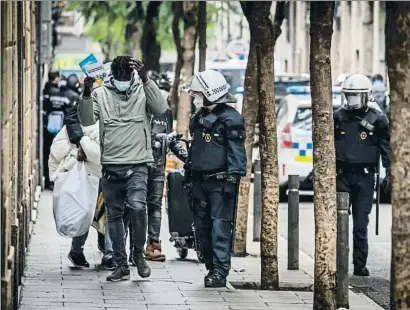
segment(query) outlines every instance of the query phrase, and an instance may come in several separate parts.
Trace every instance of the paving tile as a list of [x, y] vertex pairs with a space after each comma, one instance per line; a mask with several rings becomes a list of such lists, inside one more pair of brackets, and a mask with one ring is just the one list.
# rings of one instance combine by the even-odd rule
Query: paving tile
[[[161, 236], [163, 249], [168, 259], [165, 263], [149, 262], [152, 270], [150, 279], [142, 279], [138, 276], [136, 268], [131, 268], [131, 281], [124, 281], [116, 283], [107, 282], [105, 278], [111, 271], [97, 269], [103, 255], [96, 249], [97, 236], [95, 230], [91, 228], [84, 252], [92, 268], [82, 269], [72, 268], [67, 256], [71, 246], [71, 239], [61, 237], [56, 233], [51, 206], [52, 198], [50, 193], [44, 192], [39, 205], [37, 222], [34, 228], [34, 234], [31, 239], [27, 260], [27, 267], [24, 273], [20, 309], [25, 310], [59, 310], [108, 309], [135, 310], [143, 309], [156, 310], [257, 310], [261, 309], [290, 310], [312, 309], [313, 292], [303, 292], [243, 290], [234, 289], [230, 284], [227, 288], [209, 289], [203, 287], [203, 278], [207, 271], [204, 265], [197, 262], [194, 251], [189, 251], [187, 260], [178, 260], [176, 250], [168, 240], [168, 232], [164, 228]], [[232, 263], [233, 268], [229, 280], [239, 282], [260, 282], [260, 259], [253, 257], [233, 258]], [[281, 285], [311, 285], [312, 279], [304, 269], [297, 271], [286, 271], [286, 259], [279, 259]], [[351, 293], [351, 310], [374, 310], [378, 308], [368, 303], [361, 297]], [[167, 217], [163, 216], [163, 227], [167, 227]], [[301, 260], [300, 267], [307, 265]]]

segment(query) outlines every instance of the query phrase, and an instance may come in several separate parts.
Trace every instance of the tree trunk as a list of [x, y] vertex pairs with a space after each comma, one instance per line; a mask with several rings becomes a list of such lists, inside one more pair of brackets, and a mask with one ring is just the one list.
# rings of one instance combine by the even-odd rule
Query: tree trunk
[[[193, 76], [195, 63], [195, 51], [197, 35], [198, 1], [183, 1], [184, 19], [184, 29], [183, 52], [183, 63], [181, 71], [181, 78], [183, 82]], [[177, 121], [177, 132], [182, 133], [184, 137], [188, 136], [189, 119], [191, 111], [191, 96], [184, 92], [181, 92], [178, 108]]]
[[[242, 1], [241, 5], [244, 13], [248, 20], [251, 34], [251, 41], [253, 45], [250, 50], [254, 49], [256, 64], [256, 76], [248, 78], [245, 96], [248, 96], [247, 100], [251, 99], [247, 93], [250, 89], [251, 95], [255, 94], [257, 105], [252, 108], [248, 107], [250, 101], [244, 104], [244, 111], [251, 116], [250, 122], [246, 119], [246, 126], [251, 135], [247, 137], [247, 155], [252, 163], [252, 150], [256, 113], [259, 105], [260, 129], [260, 143], [262, 194], [262, 219], [260, 251], [261, 255], [261, 289], [278, 290], [279, 284], [277, 249], [277, 221], [279, 196], [278, 183], [277, 146], [276, 121], [274, 91], [274, 37], [273, 24], [269, 17], [270, 13], [271, 2], [248, 2]], [[237, 234], [246, 248], [246, 226], [247, 218], [240, 219], [240, 226], [243, 230]], [[240, 208], [247, 207], [246, 190], [247, 184], [242, 186], [241, 204]], [[250, 51], [250, 64], [247, 69], [247, 75], [251, 73], [253, 58]], [[240, 216], [248, 210], [240, 209]], [[255, 93], [251, 91], [255, 85]]]
[[[127, 54], [142, 60], [142, 54], [140, 44], [142, 33], [142, 21], [144, 18], [144, 11], [142, 7], [142, 1], [136, 1], [134, 8], [129, 12], [128, 17], [128, 22], [125, 30], [126, 52]], [[128, 7], [131, 6], [131, 2]]]
[[172, 5], [173, 5], [173, 14], [172, 29], [173, 37], [177, 54], [177, 59], [174, 70], [174, 79], [172, 88], [171, 93], [171, 108], [173, 112], [173, 118], [177, 120], [177, 113], [179, 98], [179, 90], [180, 78], [183, 61], [182, 57], [183, 53], [183, 49], [181, 41], [181, 36], [179, 27], [179, 23], [183, 15], [183, 2], [178, 1], [174, 1]]
[[334, 2], [327, 1], [323, 2], [313, 1], [311, 5], [310, 14], [310, 35], [311, 39], [310, 48], [310, 65], [313, 121], [313, 141], [314, 189], [315, 231], [315, 260], [314, 293], [314, 310], [336, 310], [336, 297], [335, 293], [336, 279], [336, 195], [334, 131], [329, 129], [334, 127], [332, 102], [331, 53], [331, 43], [333, 28]]
[[251, 182], [252, 158], [252, 153], [254, 145], [255, 127], [259, 105], [257, 89], [257, 69], [256, 46], [251, 36], [250, 47], [245, 75], [245, 89], [242, 115], [245, 119], [245, 128], [246, 132], [245, 147], [247, 159], [247, 174], [242, 179], [240, 184], [237, 211], [237, 217], [235, 234], [234, 253], [235, 256], [245, 256], [247, 247], [248, 210], [249, 198], [249, 193]]
[[388, 68], [391, 101], [391, 130], [392, 186], [392, 249], [391, 272], [391, 309], [410, 309], [410, 276], [408, 270], [410, 263], [410, 182], [409, 176], [410, 172], [410, 159], [409, 155], [410, 149], [410, 127], [402, 124], [410, 124], [410, 91], [408, 86], [410, 82], [410, 2], [386, 2], [386, 22], [385, 27], [386, 57]]
[[157, 40], [157, 34], [156, 30], [157, 26], [159, 10], [162, 1], [149, 1], [147, 8], [145, 22], [144, 21], [143, 31], [140, 43], [142, 54], [142, 59], [146, 69], [158, 72], [160, 71], [160, 64], [159, 62], [161, 54], [161, 48], [160, 44]]
[[199, 45], [199, 71], [204, 71], [206, 68], [206, 51], [207, 47], [206, 36], [207, 22], [207, 18], [206, 1], [199, 1], [199, 18], [198, 23]]
[[[241, 181], [239, 192], [235, 240], [234, 254], [237, 256], [242, 256], [246, 255], [247, 237], [248, 211], [249, 197], [249, 193], [251, 182], [252, 158], [252, 153], [254, 145], [255, 127], [259, 105], [259, 97], [257, 87], [257, 73], [256, 44], [253, 33], [259, 29], [255, 29], [251, 34], [250, 48], [248, 58], [247, 67], [245, 75], [245, 88], [243, 108], [242, 113], [246, 121], [245, 123], [246, 133], [245, 146], [247, 157], [247, 174]], [[284, 2], [280, 1], [276, 7], [274, 35], [274, 45], [281, 32], [281, 27], [284, 17]], [[250, 24], [256, 25], [252, 14], [253, 10], [252, 3], [241, 2], [242, 9]]]

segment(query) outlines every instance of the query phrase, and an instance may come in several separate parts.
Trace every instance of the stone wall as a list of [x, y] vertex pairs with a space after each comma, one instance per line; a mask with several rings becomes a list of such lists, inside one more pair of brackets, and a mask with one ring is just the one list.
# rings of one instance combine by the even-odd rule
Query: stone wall
[[28, 245], [32, 223], [35, 219], [32, 214], [38, 200], [38, 161], [37, 156], [38, 122], [36, 64], [36, 14], [34, 1], [2, 1], [0, 5], [1, 35], [0, 57], [1, 61], [0, 82], [0, 93], [1, 103], [0, 107], [1, 125], [1, 154], [0, 162], [1, 184], [1, 284], [1, 299], [2, 309], [16, 309], [18, 304], [18, 295], [20, 282], [24, 269], [26, 252]]

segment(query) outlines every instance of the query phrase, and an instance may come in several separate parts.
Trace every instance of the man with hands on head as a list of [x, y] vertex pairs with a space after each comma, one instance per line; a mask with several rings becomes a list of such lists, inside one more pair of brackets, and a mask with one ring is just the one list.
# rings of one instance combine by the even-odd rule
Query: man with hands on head
[[129, 280], [130, 272], [125, 245], [125, 236], [124, 224], [131, 219], [134, 226], [132, 230], [133, 236], [133, 257], [140, 276], [145, 278], [150, 276], [151, 271], [143, 255], [147, 226], [147, 213], [146, 208], [148, 163], [154, 162], [151, 147], [151, 135], [149, 114], [160, 115], [166, 112], [168, 106], [155, 82], [151, 81], [147, 76], [146, 70], [142, 62], [129, 56], [118, 56], [113, 61], [111, 65], [112, 78], [101, 86], [93, 90], [94, 78], [86, 77], [84, 81], [84, 93], [79, 102], [78, 112], [81, 123], [85, 125], [99, 121], [100, 130], [102, 175], [102, 183], [103, 193], [107, 209], [107, 218], [110, 236], [113, 244], [114, 256], [117, 266], [114, 272], [107, 277], [107, 281], [114, 281]]

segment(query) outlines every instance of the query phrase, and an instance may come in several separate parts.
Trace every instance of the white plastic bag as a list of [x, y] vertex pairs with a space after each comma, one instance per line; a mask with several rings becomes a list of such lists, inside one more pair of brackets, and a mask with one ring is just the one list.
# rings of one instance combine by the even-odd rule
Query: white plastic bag
[[87, 173], [86, 162], [77, 162], [71, 170], [65, 173], [60, 173], [55, 181], [53, 196], [53, 209], [57, 232], [62, 236], [71, 238], [85, 234], [90, 228], [94, 215], [98, 192], [99, 178]]

